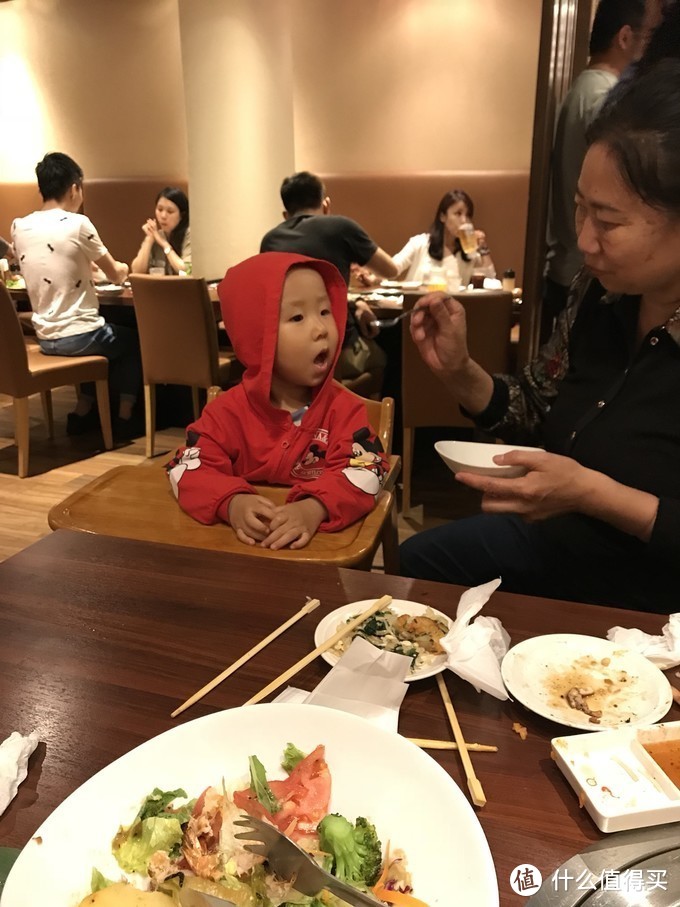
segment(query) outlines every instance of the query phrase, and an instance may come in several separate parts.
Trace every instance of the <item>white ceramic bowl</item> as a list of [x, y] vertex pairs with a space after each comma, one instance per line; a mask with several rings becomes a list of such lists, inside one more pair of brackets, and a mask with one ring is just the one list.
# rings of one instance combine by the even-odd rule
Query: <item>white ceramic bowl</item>
[[525, 474], [527, 470], [521, 466], [501, 466], [493, 462], [493, 457], [513, 450], [528, 451], [537, 451], [541, 448], [513, 445], [503, 445], [491, 443], [466, 442], [462, 441], [440, 441], [435, 443], [435, 449], [447, 465], [454, 473], [465, 472], [481, 475], [497, 477], [519, 477]]

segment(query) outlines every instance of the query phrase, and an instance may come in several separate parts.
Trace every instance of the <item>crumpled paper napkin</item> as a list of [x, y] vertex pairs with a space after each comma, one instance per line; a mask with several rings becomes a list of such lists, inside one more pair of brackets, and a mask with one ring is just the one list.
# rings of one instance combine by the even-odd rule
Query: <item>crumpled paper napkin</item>
[[16, 794], [19, 784], [27, 777], [27, 764], [30, 756], [37, 747], [39, 740], [37, 731], [24, 736], [15, 731], [0, 745], [0, 816], [3, 813]]
[[404, 680], [407, 675], [411, 661], [409, 657], [379, 649], [360, 637], [356, 637], [338, 662], [311, 693], [292, 687], [287, 688], [273, 701], [278, 702], [301, 702], [338, 709], [360, 716], [385, 729], [397, 732], [400, 707], [408, 687]]
[[508, 700], [499, 665], [509, 648], [510, 636], [496, 617], [479, 616], [471, 622], [502, 582], [499, 578], [465, 591], [459, 601], [456, 618], [450, 630], [439, 642], [448, 654], [447, 667], [460, 677], [473, 685], [478, 692], [483, 691], [501, 700]]
[[661, 635], [651, 635], [635, 628], [625, 628], [618, 626], [609, 629], [607, 633], [607, 639], [644, 655], [662, 670], [667, 670], [680, 664], [680, 613], [669, 614], [669, 620], [663, 628]]

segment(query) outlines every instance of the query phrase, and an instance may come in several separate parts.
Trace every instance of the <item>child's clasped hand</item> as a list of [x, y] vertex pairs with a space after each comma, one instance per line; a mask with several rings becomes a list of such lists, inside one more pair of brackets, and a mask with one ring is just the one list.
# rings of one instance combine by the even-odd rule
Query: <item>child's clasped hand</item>
[[253, 545], [264, 540], [270, 534], [270, 523], [277, 509], [273, 502], [264, 496], [246, 493], [234, 495], [229, 503], [228, 514], [228, 521], [236, 533], [239, 540], [246, 544]]
[[262, 547], [277, 550], [288, 546], [292, 549], [298, 549], [307, 545], [316, 532], [322, 521], [327, 518], [327, 510], [319, 501], [312, 497], [278, 506], [264, 496], [249, 494], [238, 494], [233, 497], [229, 505], [229, 522], [236, 533], [239, 540], [245, 544], [254, 545], [259, 542]]

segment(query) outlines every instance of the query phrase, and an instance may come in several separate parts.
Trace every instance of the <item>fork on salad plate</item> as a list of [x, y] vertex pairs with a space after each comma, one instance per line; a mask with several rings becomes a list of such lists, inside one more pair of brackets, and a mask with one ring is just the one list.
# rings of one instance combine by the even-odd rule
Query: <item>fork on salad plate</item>
[[295, 890], [305, 895], [312, 896], [326, 889], [352, 907], [375, 907], [381, 903], [373, 897], [362, 892], [325, 871], [301, 848], [272, 825], [259, 819], [245, 815], [240, 819], [236, 820], [234, 824], [244, 828], [244, 832], [238, 833], [234, 837], [249, 842], [244, 845], [246, 850], [265, 857], [273, 871], [280, 877], [293, 881]]

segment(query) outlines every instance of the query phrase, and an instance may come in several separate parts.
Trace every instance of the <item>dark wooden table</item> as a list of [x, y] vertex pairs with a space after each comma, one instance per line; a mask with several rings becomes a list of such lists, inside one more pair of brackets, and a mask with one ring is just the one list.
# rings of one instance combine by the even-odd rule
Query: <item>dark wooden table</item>
[[[176, 721], [186, 721], [218, 709], [238, 706], [313, 647], [312, 632], [320, 616], [344, 603], [389, 593], [398, 598], [418, 600], [453, 615], [461, 589], [451, 586], [308, 564], [299, 565], [59, 530], [0, 565], [0, 740], [14, 730], [37, 730], [42, 742], [31, 760], [28, 777], [0, 822], [0, 845], [23, 846], [46, 817], [72, 791], [106, 764], [176, 723], [169, 716], [172, 709], [301, 606], [306, 595], [320, 597], [322, 605]], [[534, 863], [545, 875], [601, 836], [550, 757], [549, 739], [566, 731], [518, 706], [477, 692], [447, 671], [447, 682], [467, 739], [499, 745], [499, 753], [471, 755], [489, 802], [478, 814], [491, 848], [498, 874], [501, 905], [522, 903], [507, 883], [512, 869], [522, 862]], [[617, 623], [659, 633], [666, 618], [615, 609], [531, 598], [496, 592], [486, 610], [502, 619], [514, 642], [543, 633], [576, 632], [602, 636]], [[452, 738], [434, 678], [414, 684], [401, 707], [400, 732], [408, 736]], [[433, 752], [434, 757], [468, 794], [457, 753]], [[310, 690], [328, 671], [319, 659], [295, 678], [294, 685]], [[511, 728], [516, 720], [528, 729], [524, 742]], [[680, 709], [674, 705], [667, 720], [679, 720]]]

